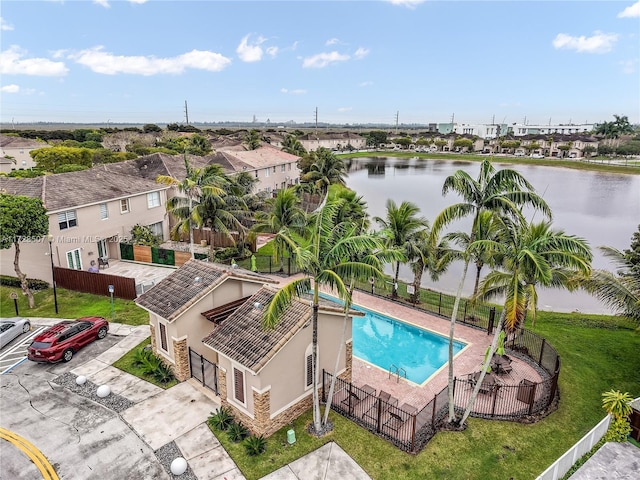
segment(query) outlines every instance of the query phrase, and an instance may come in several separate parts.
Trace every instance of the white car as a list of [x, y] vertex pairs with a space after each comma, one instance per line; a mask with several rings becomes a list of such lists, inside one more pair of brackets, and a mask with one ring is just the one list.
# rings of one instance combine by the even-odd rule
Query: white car
[[531, 158], [534, 158], [539, 159], [544, 158], [544, 155], [537, 153], [533, 153], [535, 154], [531, 154]]
[[25, 333], [32, 329], [28, 318], [12, 317], [14, 318], [0, 319], [0, 348], [2, 348], [16, 338], [24, 333]]

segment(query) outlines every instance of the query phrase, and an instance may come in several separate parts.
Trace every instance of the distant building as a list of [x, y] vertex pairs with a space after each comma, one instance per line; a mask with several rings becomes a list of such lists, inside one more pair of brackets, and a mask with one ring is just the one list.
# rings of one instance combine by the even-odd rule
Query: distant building
[[43, 142], [26, 138], [4, 135], [0, 135], [0, 172], [5, 173], [9, 173], [13, 170], [26, 170], [37, 166], [30, 155], [31, 150], [49, 147], [51, 146]]

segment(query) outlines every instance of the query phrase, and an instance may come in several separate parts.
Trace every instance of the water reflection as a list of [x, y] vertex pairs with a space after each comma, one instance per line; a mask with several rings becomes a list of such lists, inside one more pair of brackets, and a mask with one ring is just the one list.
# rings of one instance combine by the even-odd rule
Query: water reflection
[[[496, 168], [512, 168], [520, 171], [552, 208], [554, 228], [585, 238], [594, 250], [593, 268], [614, 268], [596, 247], [606, 245], [621, 249], [627, 248], [640, 220], [640, 176], [582, 171], [550, 167], [521, 165], [496, 164]], [[421, 215], [431, 220], [445, 207], [459, 201], [459, 197], [449, 192], [445, 198], [441, 193], [444, 179], [459, 169], [467, 171], [473, 178], [477, 178], [480, 166], [478, 162], [368, 157], [352, 159], [347, 185], [357, 191], [367, 203], [370, 216], [386, 216], [385, 205], [388, 197], [399, 203], [406, 200], [415, 203], [421, 209]], [[570, 292], [540, 289], [539, 308], [560, 311], [575, 311], [604, 313], [608, 311], [599, 301], [582, 292]], [[461, 272], [461, 264], [454, 264], [436, 285], [423, 278], [424, 286], [451, 293], [455, 292]], [[450, 230], [469, 230], [471, 219], [466, 219], [451, 225]], [[538, 221], [542, 219], [539, 212], [525, 211], [526, 218]], [[473, 288], [473, 275], [469, 274], [464, 293], [469, 295]], [[407, 266], [401, 268], [401, 277], [408, 280], [413, 277]]]

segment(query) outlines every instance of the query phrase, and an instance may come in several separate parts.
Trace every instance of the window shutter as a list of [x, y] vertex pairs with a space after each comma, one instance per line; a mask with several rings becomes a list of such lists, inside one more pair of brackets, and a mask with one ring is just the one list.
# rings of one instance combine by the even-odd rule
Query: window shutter
[[69, 226], [70, 227], [72, 227], [77, 225], [76, 215], [74, 210], [72, 210], [67, 212], [66, 213]]
[[239, 370], [234, 368], [234, 385], [235, 397], [239, 402], [243, 403], [245, 402], [244, 393], [244, 379], [243, 372]]
[[100, 205], [100, 211], [101, 219], [107, 219], [108, 217], [108, 210], [107, 205], [108, 204], [104, 203]]
[[58, 222], [61, 223], [66, 223], [66, 213], [64, 212], [58, 214]]
[[160, 329], [160, 333], [161, 347], [164, 351], [168, 351], [167, 344], [166, 328], [164, 324], [160, 323], [159, 325]]
[[306, 386], [308, 387], [312, 385], [313, 383], [313, 357], [311, 354], [306, 357]]

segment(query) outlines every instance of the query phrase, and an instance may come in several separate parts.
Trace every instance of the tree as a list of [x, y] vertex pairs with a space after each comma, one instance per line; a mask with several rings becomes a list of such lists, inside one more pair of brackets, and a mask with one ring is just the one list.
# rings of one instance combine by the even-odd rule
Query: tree
[[278, 234], [295, 255], [296, 263], [305, 276], [287, 284], [277, 291], [263, 314], [263, 323], [266, 328], [274, 328], [294, 298], [299, 298], [312, 291], [312, 364], [313, 390], [313, 428], [316, 434], [320, 434], [325, 426], [321, 424], [318, 388], [318, 315], [320, 286], [326, 287], [337, 294], [345, 304], [350, 304], [350, 294], [344, 279], [354, 279], [381, 278], [383, 274], [380, 269], [361, 261], [352, 261], [363, 253], [382, 249], [383, 245], [379, 238], [368, 234], [357, 234], [357, 226], [349, 222], [338, 223], [336, 219], [339, 201], [329, 200], [311, 215], [310, 222], [311, 228], [309, 236], [304, 239], [297, 239], [284, 231]]
[[598, 125], [594, 131], [595, 135], [601, 135], [608, 139], [616, 139], [625, 134], [630, 134], [634, 132], [633, 128], [630, 124], [627, 116], [621, 116], [614, 114], [614, 121], [610, 122], [604, 122]]
[[212, 150], [211, 146], [208, 140], [204, 137], [197, 134], [193, 134], [189, 139], [188, 144], [186, 148], [186, 152], [198, 156], [204, 156], [210, 153]]
[[23, 294], [27, 297], [29, 308], [34, 308], [35, 304], [32, 292], [29, 287], [26, 274], [22, 272], [19, 265], [20, 255], [20, 242], [41, 242], [48, 233], [49, 229], [48, 217], [46, 211], [40, 199], [6, 194], [0, 194], [0, 223], [2, 234], [0, 238], [0, 249], [7, 249], [13, 246], [15, 251], [14, 258], [14, 269], [19, 280]]
[[87, 167], [92, 167], [91, 163], [92, 153], [90, 149], [69, 147], [47, 147], [33, 150], [29, 152], [39, 169], [46, 171], [56, 173], [61, 166], [70, 164], [81, 165]]
[[582, 153], [584, 157], [591, 157], [593, 153], [597, 151], [597, 148], [592, 145], [587, 145], [582, 149]]
[[284, 152], [292, 154], [301, 157], [307, 153], [301, 142], [300, 142], [296, 136], [290, 134], [286, 134], [284, 138], [282, 144], [282, 149]]
[[315, 160], [310, 167], [309, 172], [303, 175], [301, 181], [309, 183], [314, 183], [316, 187], [322, 194], [326, 194], [330, 185], [336, 184], [344, 186], [346, 184], [345, 179], [347, 172], [346, 167], [342, 159], [338, 157], [326, 148], [320, 147], [315, 151]]
[[[478, 240], [476, 244], [490, 244], [490, 250], [499, 254], [501, 271], [491, 272], [481, 284], [478, 296], [482, 299], [490, 299], [499, 294], [504, 296], [504, 306], [487, 357], [491, 359], [496, 350], [501, 333], [504, 328], [508, 335], [523, 324], [528, 303], [532, 297], [530, 280], [534, 279], [541, 284], [550, 287], [563, 286], [562, 282], [556, 282], [557, 271], [562, 270], [585, 274], [590, 270], [590, 251], [584, 240], [558, 231], [551, 230], [548, 224], [530, 224], [522, 219], [513, 220], [508, 217], [498, 218], [500, 225], [499, 240]], [[482, 368], [478, 379], [461, 420], [461, 424], [465, 423], [476, 400], [479, 390], [490, 365], [488, 360]]]
[[[374, 217], [374, 221], [378, 223], [382, 230], [381, 234], [386, 238], [387, 247], [400, 249], [404, 254], [404, 260], [411, 258], [416, 258], [417, 246], [419, 242], [419, 232], [428, 227], [428, 221], [423, 217], [418, 217], [419, 209], [416, 205], [410, 202], [404, 201], [398, 206], [393, 199], [388, 199], [386, 205], [386, 216], [384, 219], [380, 217]], [[395, 267], [394, 282], [392, 293], [392, 297], [398, 297], [397, 287], [399, 276], [399, 271], [401, 260], [397, 259]]]
[[471, 139], [465, 138], [459, 138], [454, 141], [453, 146], [454, 148], [458, 148], [462, 150], [466, 148], [468, 150], [472, 148], [474, 143]]
[[599, 247], [602, 252], [613, 261], [616, 266], [616, 273], [603, 270], [592, 270], [590, 277], [578, 279], [579, 285], [611, 308], [634, 321], [640, 328], [640, 224], [632, 239], [631, 248], [622, 252], [611, 247]]
[[[462, 202], [448, 206], [434, 219], [433, 230], [438, 234], [442, 228], [452, 222], [469, 216], [473, 217], [472, 225], [469, 237], [469, 246], [475, 242], [478, 230], [479, 219], [482, 211], [493, 211], [501, 215], [506, 215], [521, 218], [520, 208], [526, 204], [542, 211], [548, 218], [552, 215], [545, 201], [535, 193], [533, 188], [525, 178], [515, 170], [507, 169], [496, 171], [491, 162], [487, 159], [482, 162], [477, 180], [472, 179], [470, 175], [463, 170], [458, 170], [452, 175], [446, 178], [443, 187], [443, 196], [452, 191], [462, 197]], [[458, 287], [452, 311], [449, 336], [449, 363], [448, 367], [449, 387], [449, 422], [455, 422], [455, 416], [453, 394], [453, 345], [455, 324], [470, 259], [469, 251], [464, 253], [464, 267]]]
[[383, 144], [387, 143], [387, 132], [379, 130], [374, 130], [369, 132], [366, 136], [366, 144], [369, 146], [379, 147], [382, 143]]
[[605, 441], [610, 441], [625, 442], [628, 435], [631, 431], [630, 423], [628, 418], [632, 411], [631, 403], [633, 399], [628, 392], [623, 393], [616, 390], [611, 390], [602, 394], [602, 404], [603, 408], [611, 417], [610, 425], [605, 436]]
[[177, 189], [183, 196], [176, 196], [169, 199], [166, 206], [167, 212], [175, 216], [178, 222], [173, 228], [171, 233], [174, 238], [181, 233], [189, 232], [191, 257], [194, 258], [193, 227], [202, 226], [203, 220], [200, 215], [201, 211], [195, 208], [200, 202], [202, 195], [223, 196], [225, 192], [223, 187], [227, 180], [220, 165], [213, 164], [201, 169], [193, 169], [189, 163], [186, 154], [184, 159], [186, 172], [186, 177], [181, 180], [171, 176], [162, 175], [157, 177], [156, 181], [161, 184], [170, 186]]
[[145, 124], [142, 129], [144, 133], [149, 133], [162, 132], [162, 128], [155, 124]]
[[414, 291], [411, 297], [411, 301], [416, 304], [420, 301], [421, 280], [424, 273], [428, 271], [431, 281], [437, 281], [442, 273], [444, 273], [449, 265], [458, 256], [449, 247], [446, 239], [439, 239], [433, 235], [433, 233], [428, 224], [427, 226], [416, 234], [416, 239], [414, 244], [415, 250], [414, 254], [410, 256], [410, 266], [414, 275], [413, 284]]
[[262, 140], [262, 136], [258, 130], [253, 129], [245, 136], [245, 144], [249, 150], [255, 150], [260, 147]]

